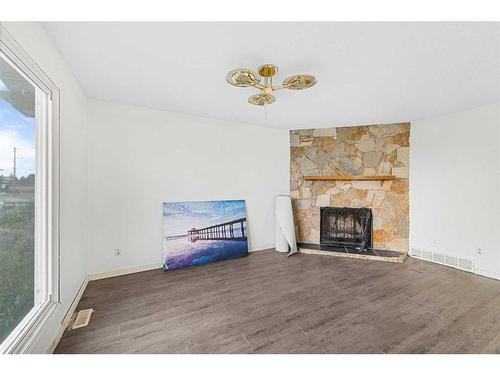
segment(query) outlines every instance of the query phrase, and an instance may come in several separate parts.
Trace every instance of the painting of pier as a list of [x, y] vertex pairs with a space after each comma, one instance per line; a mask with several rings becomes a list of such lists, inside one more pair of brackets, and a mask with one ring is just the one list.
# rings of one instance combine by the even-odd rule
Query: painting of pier
[[244, 256], [248, 255], [248, 244], [247, 239], [248, 233], [245, 204], [245, 200], [225, 200], [217, 201], [163, 202], [163, 248], [164, 270], [168, 270], [202, 264]]

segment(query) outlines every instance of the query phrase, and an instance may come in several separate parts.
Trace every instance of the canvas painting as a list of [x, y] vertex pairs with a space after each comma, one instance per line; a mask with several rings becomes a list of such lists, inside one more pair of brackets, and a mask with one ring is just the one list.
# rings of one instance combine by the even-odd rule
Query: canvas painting
[[167, 270], [209, 263], [248, 255], [248, 235], [245, 204], [245, 200], [224, 200], [216, 201], [163, 202], [163, 248], [164, 270]]

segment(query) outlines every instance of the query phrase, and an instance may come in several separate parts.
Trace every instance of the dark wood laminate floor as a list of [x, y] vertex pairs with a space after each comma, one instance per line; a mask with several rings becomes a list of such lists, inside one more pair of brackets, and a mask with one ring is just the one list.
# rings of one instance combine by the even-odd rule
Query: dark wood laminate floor
[[500, 282], [412, 258], [401, 264], [301, 254], [288, 257], [269, 250], [251, 253], [248, 257], [196, 267], [165, 272], [155, 270], [90, 282], [77, 309], [96, 308], [88, 327], [65, 332], [55, 353], [479, 353], [500, 353]]

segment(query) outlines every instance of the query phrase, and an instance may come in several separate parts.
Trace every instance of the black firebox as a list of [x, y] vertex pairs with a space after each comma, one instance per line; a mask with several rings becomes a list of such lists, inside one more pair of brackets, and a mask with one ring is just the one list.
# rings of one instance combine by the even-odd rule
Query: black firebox
[[320, 214], [320, 244], [334, 247], [350, 249], [361, 251], [367, 251], [372, 249], [372, 216], [371, 209], [367, 208], [327, 207], [321, 207]]

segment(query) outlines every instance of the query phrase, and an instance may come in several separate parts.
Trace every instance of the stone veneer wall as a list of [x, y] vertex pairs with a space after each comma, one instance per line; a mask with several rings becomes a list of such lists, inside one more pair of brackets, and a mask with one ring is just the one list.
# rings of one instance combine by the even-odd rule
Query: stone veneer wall
[[[301, 130], [290, 131], [291, 149], [291, 178], [290, 187], [297, 232], [298, 242], [319, 244], [320, 238], [320, 206], [344, 207], [371, 207], [373, 215], [373, 239], [375, 248], [396, 250], [402, 252], [408, 252], [409, 226], [409, 145], [410, 123], [399, 123], [395, 124]], [[350, 181], [344, 182], [336, 181], [303, 181], [303, 175], [393, 175], [399, 178], [393, 181]]]

